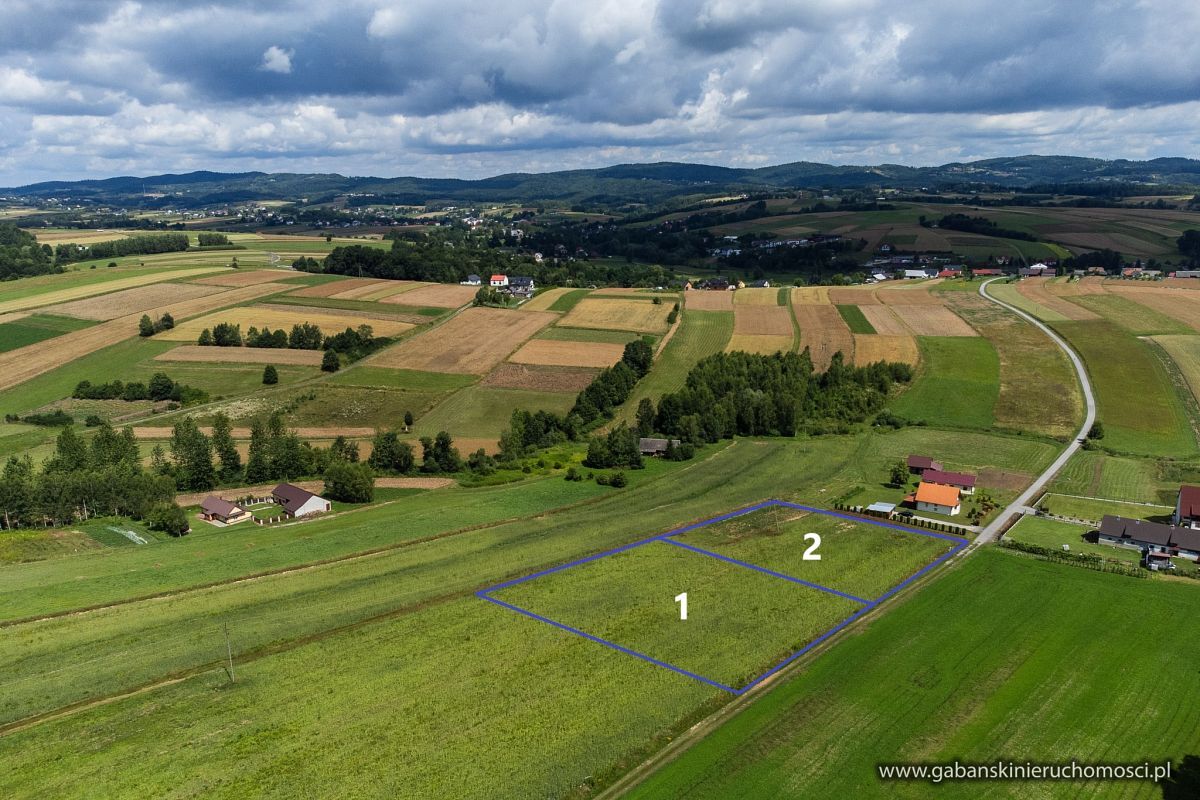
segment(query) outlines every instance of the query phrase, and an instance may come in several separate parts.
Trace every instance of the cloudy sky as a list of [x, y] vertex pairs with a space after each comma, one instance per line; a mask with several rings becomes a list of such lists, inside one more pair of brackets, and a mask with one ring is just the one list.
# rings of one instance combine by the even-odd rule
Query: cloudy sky
[[80, 0], [3, 0], [0, 4], [0, 186], [43, 180], [212, 169], [339, 172], [344, 174], [480, 177], [510, 171], [539, 171], [636, 161], [673, 160], [751, 166], [797, 161], [924, 164], [1029, 153], [1139, 158], [1200, 153], [1200, 3], [1168, 0], [510, 0], [489, 3], [454, 0], [274, 0], [197, 2]]

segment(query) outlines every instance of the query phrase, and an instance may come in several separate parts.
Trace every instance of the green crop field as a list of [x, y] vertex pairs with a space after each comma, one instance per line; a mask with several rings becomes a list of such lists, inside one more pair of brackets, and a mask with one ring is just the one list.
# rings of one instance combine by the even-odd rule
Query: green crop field
[[1015, 285], [1011, 283], [998, 283], [990, 284], [987, 291], [990, 295], [1043, 321], [1049, 322], [1066, 321], [1065, 316], [1027, 298], [1018, 292]]
[[576, 306], [580, 300], [587, 296], [590, 292], [586, 289], [577, 289], [565, 293], [559, 297], [550, 305], [549, 310], [564, 313], [568, 312]]
[[[993, 763], [999, 758], [1039, 762], [1177, 762], [1200, 745], [1200, 712], [1192, 710], [1200, 699], [1200, 687], [1191, 681], [1174, 693], [1162, 693], [1155, 676], [1192, 670], [1197, 654], [1194, 641], [1175, 630], [1178, 615], [1200, 610], [1200, 596], [1191, 585], [1163, 581], [1135, 580], [985, 549], [869, 626], [861, 635], [849, 638], [728, 720], [627, 795], [656, 800], [749, 797], [807, 798], [812, 797], [929, 797], [929, 782], [881, 782], [875, 767], [881, 763]], [[1118, 781], [1038, 785], [1038, 796], [1171, 798], [1151, 782]], [[936, 788], [939, 797], [980, 797], [980, 783], [949, 781]], [[995, 783], [997, 797], [1034, 786], [1027, 783]]]
[[985, 337], [918, 337], [922, 355], [922, 363], [912, 385], [891, 404], [893, 412], [914, 420], [923, 420], [932, 424], [986, 429], [992, 426], [1000, 385], [1000, 365], [996, 350]]
[[1054, 327], [1067, 339], [1084, 360], [1097, 395], [1099, 419], [1107, 432], [1102, 445], [1117, 452], [1183, 457], [1197, 454], [1196, 437], [1191, 428], [1184, 402], [1164, 366], [1146, 344], [1130, 333], [1105, 321], [1054, 322]]
[[0, 352], [5, 352], [52, 338], [65, 333], [90, 327], [95, 322], [66, 317], [42, 314], [34, 314], [16, 321], [0, 324]]
[[1099, 314], [1105, 318], [1137, 336], [1148, 336], [1178, 334], [1195, 334], [1192, 328], [1175, 319], [1126, 297], [1117, 295], [1082, 295], [1070, 298], [1071, 301]]
[[[565, 328], [554, 326], [548, 326], [540, 331], [533, 338], [557, 340], [625, 344], [643, 336], [633, 332], [577, 328]], [[658, 337], [649, 337], [654, 340]]]
[[419, 435], [433, 435], [444, 430], [458, 436], [498, 438], [501, 432], [507, 428], [513, 411], [519, 409], [530, 411], [546, 410], [564, 416], [574, 404], [576, 397], [575, 392], [556, 392], [484, 387], [475, 385], [464, 388], [451, 395], [417, 420], [414, 430]]
[[836, 306], [840, 315], [847, 324], [852, 333], [863, 334], [872, 334], [876, 333], [875, 329], [867, 319], [859, 307], [855, 305], [848, 305], [840, 304]]
[[336, 385], [412, 390], [413, 391], [448, 392], [468, 386], [477, 380], [477, 376], [446, 373], [439, 373], [393, 368], [374, 367], [367, 365], [355, 365], [349, 368], [345, 368], [332, 376], [327, 382]]

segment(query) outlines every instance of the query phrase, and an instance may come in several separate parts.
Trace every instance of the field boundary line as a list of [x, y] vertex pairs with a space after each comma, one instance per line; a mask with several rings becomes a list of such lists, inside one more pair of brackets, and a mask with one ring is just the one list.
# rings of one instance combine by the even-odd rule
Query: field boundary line
[[1137, 501], [1069, 494], [1062, 492], [1047, 491], [1039, 498], [1039, 502], [1047, 497], [1051, 495], [1079, 499], [1135, 505], [1160, 508], [1175, 508], [1169, 505]]

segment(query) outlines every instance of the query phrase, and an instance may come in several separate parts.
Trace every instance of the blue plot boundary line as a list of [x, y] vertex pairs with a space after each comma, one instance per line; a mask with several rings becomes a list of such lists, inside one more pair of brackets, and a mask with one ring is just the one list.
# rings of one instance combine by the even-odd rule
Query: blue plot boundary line
[[[780, 500], [771, 499], [667, 532], [478, 590], [475, 596], [499, 606], [634, 657], [736, 695], [749, 691], [813, 649], [965, 548], [969, 542], [961, 537], [931, 531], [927, 531]], [[847, 599], [860, 604], [860, 608], [801, 648], [741, 687], [732, 687], [689, 670], [594, 635], [494, 597], [490, 593], [534, 580], [541, 577], [659, 541], [690, 551]], [[942, 540], [953, 544], [950, 549], [873, 600], [869, 600], [674, 540], [673, 538], [690, 531], [751, 513], [768, 507], [784, 507]]]

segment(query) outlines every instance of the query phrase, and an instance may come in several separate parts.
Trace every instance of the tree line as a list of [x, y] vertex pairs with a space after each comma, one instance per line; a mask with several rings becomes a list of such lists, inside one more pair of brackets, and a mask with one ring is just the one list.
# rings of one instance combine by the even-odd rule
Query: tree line
[[188, 235], [184, 233], [167, 233], [161, 234], [131, 236], [106, 242], [98, 242], [88, 245], [70, 243], [58, 244], [55, 249], [55, 259], [59, 264], [132, 255], [145, 255], [189, 250], [190, 244]]
[[113, 381], [101, 384], [94, 384], [87, 380], [79, 381], [71, 396], [76, 399], [103, 400], [117, 399], [129, 402], [142, 400], [161, 401], [173, 401], [185, 405], [201, 404], [208, 401], [209, 397], [205, 390], [176, 382], [165, 373], [160, 372], [153, 375], [148, 383]]
[[53, 252], [49, 245], [39, 245], [35, 236], [22, 230], [12, 223], [0, 223], [0, 280], [12, 280], [23, 277], [58, 273], [63, 270], [55, 263]]

